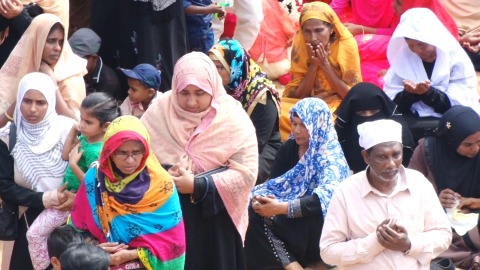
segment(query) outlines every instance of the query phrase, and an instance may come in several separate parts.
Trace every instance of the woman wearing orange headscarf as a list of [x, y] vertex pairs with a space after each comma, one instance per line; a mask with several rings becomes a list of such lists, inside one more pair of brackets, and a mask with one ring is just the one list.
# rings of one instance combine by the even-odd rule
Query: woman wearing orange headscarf
[[300, 19], [301, 28], [297, 33], [294, 39], [291, 69], [292, 79], [285, 89], [282, 100], [282, 110], [280, 124], [282, 139], [285, 140], [290, 132], [289, 110], [298, 100], [307, 97], [318, 97], [325, 101], [333, 113], [335, 111], [350, 88], [361, 80], [360, 63], [357, 44], [350, 32], [345, 28], [329, 5], [320, 2], [304, 4]]

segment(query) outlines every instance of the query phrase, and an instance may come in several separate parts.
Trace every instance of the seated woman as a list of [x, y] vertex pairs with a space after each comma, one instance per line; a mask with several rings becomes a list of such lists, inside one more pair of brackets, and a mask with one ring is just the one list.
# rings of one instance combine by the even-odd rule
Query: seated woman
[[41, 14], [34, 18], [31, 24], [21, 38], [5, 63], [0, 70], [0, 126], [3, 127], [11, 118], [14, 109], [16, 88], [21, 78], [27, 73], [39, 71], [51, 76], [58, 85], [58, 89], [56, 94], [57, 104], [56, 109], [58, 113], [78, 120], [80, 104], [85, 97], [85, 86], [82, 75], [86, 74], [86, 65], [87, 61], [75, 55], [66, 41], [66, 28], [61, 23], [59, 18], [51, 14]]
[[298, 19], [294, 20], [290, 17], [288, 12], [282, 8], [278, 0], [262, 0], [263, 19], [260, 26], [260, 30], [256, 39], [249, 51], [248, 51], [254, 61], [258, 63], [264, 72], [272, 79], [277, 79], [282, 83], [288, 82], [290, 66], [289, 47], [290, 47], [297, 28], [296, 23]]
[[349, 175], [349, 169], [334, 129], [331, 114], [326, 103], [317, 98], [305, 98], [297, 103], [291, 110], [292, 133], [293, 138], [286, 141], [277, 154], [271, 175], [271, 179], [264, 183], [255, 187], [252, 192], [253, 199], [249, 213], [250, 222], [245, 243], [245, 247], [248, 269], [302, 269], [309, 263], [320, 261], [319, 242], [323, 224], [323, 219], [327, 211], [330, 199], [337, 185]]
[[231, 39], [229, 40], [222, 40], [212, 47], [209, 52], [209, 56], [214, 63], [222, 79], [223, 85], [228, 94], [232, 96], [237, 100], [241, 102], [243, 107], [251, 119], [256, 130], [256, 135], [258, 143], [259, 161], [259, 167], [256, 185], [265, 182], [268, 178], [270, 174], [270, 170], [277, 151], [281, 144], [280, 138], [279, 127], [280, 98], [273, 83], [254, 61], [250, 57], [238, 41]]
[[101, 243], [109, 243], [101, 245], [110, 255], [110, 265], [118, 265], [133, 260], [140, 260], [147, 269], [183, 269], [185, 258], [185, 240], [184, 229], [178, 194], [172, 180], [168, 174], [161, 166], [150, 147], [150, 137], [145, 127], [139, 119], [133, 116], [122, 116], [112, 121], [108, 127], [104, 137], [104, 144], [98, 164], [90, 169], [86, 174], [75, 199], [71, 215], [70, 224], [79, 230], [89, 232]]
[[399, 122], [402, 126], [403, 158], [403, 165], [407, 167], [415, 146], [412, 135], [406, 124], [401, 114], [396, 111], [397, 105], [392, 101], [388, 97], [380, 88], [371, 83], [361, 82], [351, 88], [335, 113], [336, 117], [335, 126], [338, 135], [338, 139], [341, 145], [349, 166], [351, 170], [355, 173], [365, 170], [367, 166], [361, 154], [362, 147], [359, 144], [359, 135], [356, 127], [360, 124], [381, 119], [390, 119]]
[[[18, 236], [13, 244], [13, 253], [7, 252], [10, 242], [4, 242], [2, 269], [15, 269], [33, 269], [28, 250], [26, 235], [27, 228], [31, 225], [44, 208], [60, 207], [59, 210], [69, 210], [75, 195], [61, 187], [68, 162], [62, 159], [62, 151], [69, 133], [74, 123], [73, 119], [58, 115], [55, 110], [56, 106], [56, 85], [48, 75], [35, 71], [24, 76], [20, 82], [17, 93], [14, 125], [11, 126], [10, 132], [16, 132], [16, 141], [10, 155], [7, 148], [2, 150], [0, 184], [0, 195], [2, 199], [19, 205], [24, 212], [18, 223]], [[15, 181], [10, 180], [14, 177]]]
[[412, 132], [415, 141], [423, 137], [425, 129], [433, 129], [438, 123], [438, 118], [453, 105], [463, 105], [471, 107], [480, 114], [479, 95], [476, 89], [477, 82], [473, 66], [469, 58], [456, 40], [447, 30], [431, 10], [424, 8], [414, 8], [407, 11], [402, 15], [400, 23], [396, 29], [388, 46], [388, 56], [391, 66], [385, 77], [384, 91], [398, 106], [399, 111], [403, 114]]
[[357, 44], [354, 38], [342, 24], [330, 6], [321, 2], [304, 4], [300, 19], [301, 28], [295, 36], [292, 52], [292, 62], [291, 71], [292, 79], [283, 92], [280, 125], [282, 140], [286, 140], [290, 133], [289, 112], [291, 108], [300, 99], [307, 97], [317, 97], [325, 101], [332, 112], [335, 111], [350, 88], [361, 80], [360, 63]]
[[[248, 213], [249, 195], [257, 177], [258, 163], [257, 141], [255, 137], [255, 128], [241, 104], [232, 97], [227, 94], [222, 84], [222, 80], [213, 62], [207, 55], [197, 52], [192, 52], [181, 57], [175, 66], [173, 78], [173, 88], [156, 99], [141, 118], [151, 135], [153, 150], [161, 163], [165, 165], [174, 165], [169, 171], [180, 194], [180, 200], [185, 223], [187, 249], [185, 270], [226, 269], [245, 269], [243, 242], [248, 223]], [[224, 166], [228, 167], [224, 171], [202, 177], [195, 177], [198, 173], [206, 172]]]
[[330, 5], [347, 28], [357, 41], [359, 51], [362, 76], [363, 81], [373, 83], [379, 87], [383, 87], [383, 77], [389, 65], [386, 53], [388, 43], [398, 23], [398, 17], [395, 13], [391, 1], [363, 0], [332, 0]]
[[[459, 208], [471, 208], [472, 201], [477, 203], [477, 210], [480, 199], [480, 186], [478, 182], [480, 175], [480, 157], [479, 153], [480, 133], [480, 118], [476, 112], [468, 107], [457, 105], [448, 110], [441, 118], [435, 135], [426, 137], [420, 141], [411, 159], [409, 167], [422, 173], [431, 181], [437, 192], [441, 204], [446, 209], [456, 207], [456, 201], [460, 202]], [[451, 258], [457, 267], [464, 269], [479, 269], [480, 255], [480, 238], [477, 226], [461, 236], [453, 229], [452, 245], [440, 257]]]

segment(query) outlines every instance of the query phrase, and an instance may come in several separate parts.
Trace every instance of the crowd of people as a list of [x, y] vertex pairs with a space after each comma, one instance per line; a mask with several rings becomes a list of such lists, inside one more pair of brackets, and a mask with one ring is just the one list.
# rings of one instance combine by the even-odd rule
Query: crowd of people
[[1, 269], [21, 270], [132, 269], [304, 270], [322, 261], [328, 268], [355, 269], [480, 269], [480, 185], [477, 181], [480, 156], [480, 96], [476, 71], [480, 71], [480, 5], [466, 1], [440, 0], [347, 1], [229, 0], [168, 0], [42, 1], [4, 0], [0, 2], [0, 199], [19, 209], [16, 240], [3, 242]]

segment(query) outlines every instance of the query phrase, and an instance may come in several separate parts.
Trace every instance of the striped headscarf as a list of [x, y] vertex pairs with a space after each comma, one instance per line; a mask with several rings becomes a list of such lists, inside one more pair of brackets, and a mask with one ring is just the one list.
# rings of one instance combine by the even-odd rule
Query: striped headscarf
[[[103, 147], [98, 168], [93, 168], [88, 171], [76, 197], [72, 211], [70, 223], [78, 229], [88, 231], [94, 235], [100, 242], [117, 242], [127, 244], [131, 248], [136, 248], [141, 261], [147, 269], [183, 269], [185, 258], [185, 240], [183, 220], [178, 195], [172, 179], [159, 163], [155, 156], [150, 150], [150, 140], [147, 130], [140, 120], [133, 116], [123, 116], [112, 121], [105, 134]], [[111, 159], [112, 154], [126, 141], [138, 141], [144, 146], [145, 152], [140, 164], [134, 173], [124, 176], [115, 166]]]

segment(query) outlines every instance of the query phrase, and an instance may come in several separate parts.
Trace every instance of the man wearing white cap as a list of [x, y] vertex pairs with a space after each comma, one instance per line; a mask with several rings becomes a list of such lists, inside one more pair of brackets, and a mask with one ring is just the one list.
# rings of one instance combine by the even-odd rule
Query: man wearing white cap
[[342, 266], [344, 270], [400, 269], [411, 270], [422, 269], [429, 270], [431, 260], [447, 249], [451, 241], [451, 229], [435, 192], [429, 181], [421, 173], [402, 167], [402, 126], [393, 120], [379, 120], [358, 125], [359, 141], [364, 159], [368, 165], [365, 171], [360, 172], [344, 180], [337, 189], [332, 198], [325, 220], [320, 242], [321, 257], [324, 262], [333, 265]]

